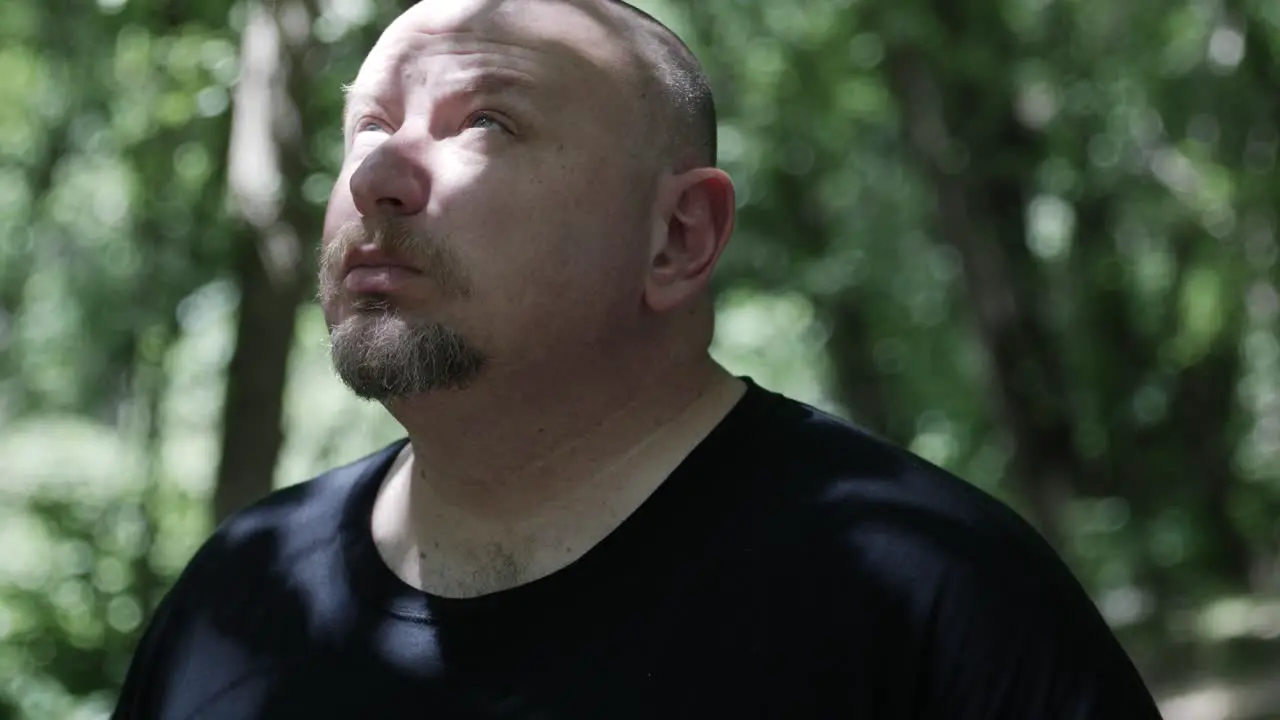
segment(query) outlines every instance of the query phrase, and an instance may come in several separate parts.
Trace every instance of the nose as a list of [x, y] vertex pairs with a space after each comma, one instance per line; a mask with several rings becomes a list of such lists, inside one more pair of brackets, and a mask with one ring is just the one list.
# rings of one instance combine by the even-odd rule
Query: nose
[[393, 137], [386, 140], [369, 154], [351, 176], [349, 184], [356, 208], [363, 217], [378, 215], [410, 216], [418, 214], [426, 207], [429, 189], [427, 176], [422, 164], [414, 159], [407, 148]]

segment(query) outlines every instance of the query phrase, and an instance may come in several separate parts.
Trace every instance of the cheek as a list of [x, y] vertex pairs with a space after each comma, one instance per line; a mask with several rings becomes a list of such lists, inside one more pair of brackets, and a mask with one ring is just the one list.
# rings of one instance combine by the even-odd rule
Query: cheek
[[570, 315], [594, 312], [582, 304], [594, 304], [631, 291], [639, 276], [635, 263], [644, 263], [647, 253], [634, 210], [635, 204], [607, 171], [594, 178], [569, 166], [550, 180], [544, 168], [486, 167], [461, 161], [438, 164], [428, 212], [445, 232], [475, 283], [477, 295], [484, 295], [495, 313], [519, 317], [551, 310]]

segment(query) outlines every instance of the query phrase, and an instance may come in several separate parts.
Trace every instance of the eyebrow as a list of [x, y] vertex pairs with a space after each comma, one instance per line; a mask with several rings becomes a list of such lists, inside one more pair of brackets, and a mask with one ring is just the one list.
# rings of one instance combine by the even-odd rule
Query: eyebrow
[[352, 110], [357, 104], [367, 98], [368, 94], [355, 89], [354, 82], [349, 83], [344, 83], [341, 87], [343, 98], [343, 105], [341, 117], [342, 128], [345, 132], [350, 123]]
[[[489, 70], [485, 71], [465, 73], [459, 80], [450, 80], [442, 94], [446, 96], [469, 95], [496, 95], [510, 92], [514, 90], [529, 94], [536, 93], [540, 88], [533, 78], [523, 73], [515, 72], [500, 72]], [[343, 98], [342, 125], [344, 129], [348, 127], [353, 110], [363, 104], [373, 104], [378, 94], [357, 88], [353, 82], [342, 85]]]

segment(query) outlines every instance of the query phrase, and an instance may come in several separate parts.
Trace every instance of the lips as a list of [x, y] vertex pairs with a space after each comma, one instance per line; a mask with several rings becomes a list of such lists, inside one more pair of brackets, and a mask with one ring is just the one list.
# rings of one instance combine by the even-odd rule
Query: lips
[[360, 266], [352, 269], [344, 278], [343, 285], [348, 292], [359, 295], [386, 295], [399, 294], [406, 290], [406, 286], [421, 277], [420, 273], [402, 267], [392, 266]]
[[341, 271], [344, 278], [356, 271], [377, 270], [393, 270], [400, 273], [422, 274], [422, 269], [415, 264], [375, 246], [355, 246], [345, 254]]
[[423, 273], [422, 269], [404, 259], [377, 247], [367, 245], [352, 248], [344, 257], [341, 269], [341, 280], [343, 288], [348, 292], [355, 294], [374, 294], [381, 295], [396, 294], [404, 290], [406, 285], [418, 279]]

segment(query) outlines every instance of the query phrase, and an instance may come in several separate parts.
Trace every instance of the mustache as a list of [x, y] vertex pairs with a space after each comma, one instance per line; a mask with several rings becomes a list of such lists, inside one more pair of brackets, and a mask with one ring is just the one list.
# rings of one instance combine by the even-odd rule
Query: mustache
[[424, 275], [435, 283], [441, 291], [452, 297], [466, 299], [471, 295], [471, 282], [459, 258], [438, 235], [423, 232], [404, 220], [397, 218], [364, 218], [346, 223], [339, 228], [330, 242], [323, 246], [320, 254], [318, 294], [320, 302], [326, 302], [341, 293], [343, 259], [351, 248], [370, 244], [392, 255], [403, 258], [422, 269]]

